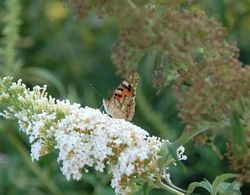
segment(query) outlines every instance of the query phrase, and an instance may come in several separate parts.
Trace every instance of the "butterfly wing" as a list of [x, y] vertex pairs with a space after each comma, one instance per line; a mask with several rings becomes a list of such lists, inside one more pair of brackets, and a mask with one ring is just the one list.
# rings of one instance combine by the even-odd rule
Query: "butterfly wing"
[[114, 118], [120, 118], [129, 121], [131, 121], [134, 114], [135, 108], [135, 102], [136, 88], [138, 84], [139, 79], [139, 75], [136, 72], [129, 75], [128, 79], [123, 81], [117, 88], [109, 99], [104, 99], [103, 102], [104, 108], [107, 113]]

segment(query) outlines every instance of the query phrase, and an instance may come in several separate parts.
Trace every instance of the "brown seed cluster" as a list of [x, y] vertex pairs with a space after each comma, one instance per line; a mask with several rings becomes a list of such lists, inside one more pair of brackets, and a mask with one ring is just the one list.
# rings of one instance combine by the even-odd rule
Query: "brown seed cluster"
[[[230, 164], [230, 168], [234, 171], [239, 173], [238, 178], [237, 178], [239, 182], [250, 182], [250, 156], [248, 150], [249, 152], [250, 146], [248, 145], [249, 146], [246, 148], [241, 148], [241, 150], [246, 150], [241, 152], [246, 154], [248, 155], [239, 155], [239, 152], [236, 156], [234, 149], [235, 145], [234, 147], [231, 143], [228, 143], [227, 146], [227, 151], [225, 155], [228, 159]], [[250, 136], [248, 134], [248, 139], [249, 139]], [[250, 143], [248, 140], [248, 143], [249, 144]]]
[[232, 59], [222, 60], [218, 59], [212, 60], [207, 63], [197, 65], [192, 67], [186, 72], [180, 74], [175, 87], [176, 95], [179, 101], [178, 107], [181, 111], [180, 116], [189, 126], [191, 130], [198, 122], [203, 120], [214, 121], [218, 121], [225, 120], [225, 117], [229, 117], [234, 108], [234, 102], [246, 97], [250, 97], [250, 92], [247, 83], [250, 83], [250, 69], [241, 67], [240, 63], [236, 59]]

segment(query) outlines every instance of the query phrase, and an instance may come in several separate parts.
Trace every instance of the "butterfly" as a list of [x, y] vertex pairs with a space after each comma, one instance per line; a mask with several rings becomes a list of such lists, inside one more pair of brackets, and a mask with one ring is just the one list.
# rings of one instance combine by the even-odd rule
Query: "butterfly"
[[135, 111], [135, 100], [136, 90], [139, 80], [139, 76], [137, 72], [132, 72], [126, 80], [122, 81], [122, 83], [117, 87], [109, 99], [103, 99], [103, 105], [105, 110], [112, 118], [116, 118], [123, 119], [127, 121], [131, 121]]

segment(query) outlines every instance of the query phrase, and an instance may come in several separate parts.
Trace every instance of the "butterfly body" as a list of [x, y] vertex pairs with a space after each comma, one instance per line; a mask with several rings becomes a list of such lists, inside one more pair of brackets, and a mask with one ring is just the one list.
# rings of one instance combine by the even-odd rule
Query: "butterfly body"
[[135, 108], [135, 102], [136, 88], [138, 84], [139, 78], [139, 77], [138, 73], [133, 73], [129, 75], [128, 79], [123, 81], [116, 89], [113, 93], [111, 97], [107, 99], [103, 99], [103, 103], [105, 111], [113, 118], [117, 118], [124, 119], [124, 120], [131, 121], [134, 114]]

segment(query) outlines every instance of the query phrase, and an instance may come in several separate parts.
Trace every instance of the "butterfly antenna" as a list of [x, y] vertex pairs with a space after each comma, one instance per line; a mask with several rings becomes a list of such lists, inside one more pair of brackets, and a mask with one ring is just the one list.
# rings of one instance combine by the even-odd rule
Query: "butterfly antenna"
[[[95, 91], [97, 95], [103, 99], [104, 99], [104, 96], [94, 87], [92, 83], [90, 83], [90, 87]], [[103, 103], [99, 109], [100, 111], [103, 107]]]
[[99, 97], [104, 98], [103, 94], [102, 94], [94, 87], [92, 83], [90, 83], [90, 87], [94, 90]]

